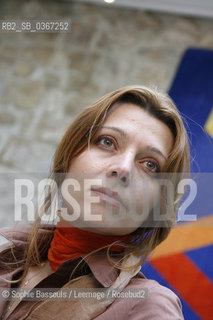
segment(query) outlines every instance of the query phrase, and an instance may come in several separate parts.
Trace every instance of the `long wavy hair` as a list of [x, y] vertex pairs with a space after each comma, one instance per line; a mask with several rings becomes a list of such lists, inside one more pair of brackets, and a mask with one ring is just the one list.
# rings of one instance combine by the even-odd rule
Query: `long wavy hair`
[[[142, 86], [126, 86], [105, 95], [81, 112], [71, 124], [66, 131], [59, 144], [55, 153], [50, 177], [56, 182], [58, 189], [63, 181], [63, 173], [67, 173], [73, 159], [81, 154], [88, 146], [90, 142], [95, 137], [96, 133], [106, 118], [111, 108], [116, 104], [131, 103], [136, 105], [147, 111], [151, 115], [158, 119], [167, 125], [171, 131], [174, 139], [174, 144], [172, 150], [164, 167], [162, 172], [169, 173], [174, 185], [175, 192], [172, 207], [172, 220], [166, 220], [158, 224], [147, 226], [142, 226], [132, 233], [137, 240], [126, 245], [125, 250], [124, 259], [132, 255], [136, 256], [135, 264], [126, 266], [114, 263], [110, 256], [109, 251], [111, 244], [107, 249], [107, 254], [109, 261], [113, 266], [122, 270], [131, 270], [142, 264], [153, 249], [163, 241], [168, 235], [172, 227], [176, 221], [176, 214], [181, 195], [177, 193], [177, 185], [184, 175], [190, 173], [190, 161], [188, 137], [180, 114], [170, 97], [155, 90]], [[38, 233], [42, 215], [40, 214], [33, 226], [23, 261], [25, 264], [24, 272], [18, 281], [22, 280], [28, 271], [29, 267], [33, 265], [40, 265], [42, 255], [44, 257], [50, 247], [51, 237], [45, 246], [40, 246], [38, 242]], [[51, 205], [51, 198], [49, 193], [45, 199], [43, 212], [45, 213]], [[54, 232], [55, 226], [50, 227]], [[162, 214], [164, 209], [162, 204]], [[92, 254], [98, 250], [89, 253]]]

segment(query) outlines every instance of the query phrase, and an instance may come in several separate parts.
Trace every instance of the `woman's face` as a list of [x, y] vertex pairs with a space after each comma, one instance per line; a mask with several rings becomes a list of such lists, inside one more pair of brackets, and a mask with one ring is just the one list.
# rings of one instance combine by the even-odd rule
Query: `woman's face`
[[[69, 222], [74, 226], [90, 231], [102, 234], [115, 235], [123, 235], [131, 233], [138, 228], [147, 217], [148, 212], [156, 205], [159, 200], [159, 186], [156, 177], [156, 173], [160, 172], [165, 164], [173, 145], [173, 137], [169, 128], [162, 122], [154, 117], [138, 106], [130, 103], [125, 103], [113, 107], [105, 121], [99, 129], [95, 137], [91, 142], [90, 147], [74, 159], [73, 159], [66, 179], [74, 177], [78, 182], [68, 190], [78, 204], [79, 219]], [[65, 200], [68, 213], [73, 214], [73, 206]]]

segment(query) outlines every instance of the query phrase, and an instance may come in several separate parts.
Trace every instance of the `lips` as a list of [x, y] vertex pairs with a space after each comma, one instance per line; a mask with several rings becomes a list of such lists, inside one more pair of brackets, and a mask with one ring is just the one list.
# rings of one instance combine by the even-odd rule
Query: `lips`
[[121, 198], [118, 193], [119, 192], [112, 191], [111, 189], [103, 187], [99, 188], [92, 188], [91, 190], [93, 191], [100, 196], [101, 200], [105, 201], [106, 202], [110, 203], [114, 206], [119, 207], [120, 205], [124, 205], [124, 204]]

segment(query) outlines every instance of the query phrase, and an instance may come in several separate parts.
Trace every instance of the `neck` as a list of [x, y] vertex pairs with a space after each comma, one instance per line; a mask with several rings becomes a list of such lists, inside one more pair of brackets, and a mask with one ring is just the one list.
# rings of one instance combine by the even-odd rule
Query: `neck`
[[[64, 221], [60, 221], [57, 225], [54, 234], [48, 253], [48, 259], [53, 272], [57, 269], [60, 264], [70, 259], [74, 259], [93, 252], [94, 251], [100, 249], [106, 249], [110, 246], [110, 251], [120, 252], [124, 250], [124, 245], [130, 242], [134, 238], [130, 235], [115, 236], [113, 235], [105, 235], [99, 234], [84, 230], [73, 227]], [[111, 245], [116, 242], [116, 244]]]

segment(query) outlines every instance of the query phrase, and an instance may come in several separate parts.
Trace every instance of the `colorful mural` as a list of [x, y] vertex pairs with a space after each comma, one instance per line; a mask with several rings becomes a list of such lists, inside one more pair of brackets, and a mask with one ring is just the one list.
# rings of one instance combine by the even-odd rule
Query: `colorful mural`
[[189, 49], [185, 53], [181, 61], [176, 75], [170, 90], [169, 94], [175, 102], [184, 120], [190, 139], [190, 146], [192, 157], [191, 165], [192, 177], [194, 177], [198, 187], [197, 195], [194, 201], [188, 209], [189, 214], [196, 213], [197, 217], [196, 221], [189, 221], [187, 222], [179, 221], [178, 225], [172, 231], [169, 236], [154, 252], [147, 263], [143, 266], [142, 271], [147, 278], [151, 278], [156, 280], [161, 284], [166, 286], [177, 293], [181, 300], [183, 308], [183, 312], [185, 320], [209, 320], [213, 319], [213, 108], [213, 51], [209, 50], [193, 49]]

